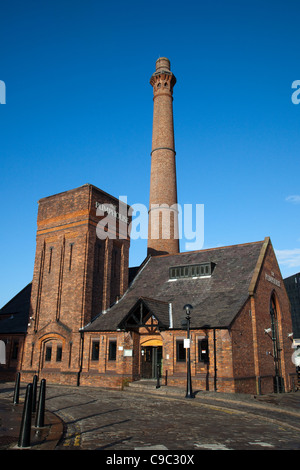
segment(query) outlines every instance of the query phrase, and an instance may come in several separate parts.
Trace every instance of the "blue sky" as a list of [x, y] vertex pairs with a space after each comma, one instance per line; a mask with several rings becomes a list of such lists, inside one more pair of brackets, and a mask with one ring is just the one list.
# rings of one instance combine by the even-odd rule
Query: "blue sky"
[[[90, 183], [117, 197], [126, 194], [129, 204], [139, 203], [148, 205], [153, 101], [149, 80], [159, 56], [168, 56], [177, 81], [174, 91], [174, 118], [179, 204], [204, 204], [204, 248], [256, 241], [270, 235], [284, 277], [300, 271], [300, 187], [299, 182], [300, 106], [292, 103], [292, 82], [300, 79], [300, 0], [143, 1], [61, 0], [28, 1], [2, 0], [0, 24], [0, 79], [6, 84], [6, 105], [0, 105], [1, 217], [0, 307], [32, 280], [35, 251], [36, 217], [40, 198]], [[139, 265], [146, 255], [146, 240], [134, 240], [131, 246], [130, 266]], [[186, 251], [183, 239], [180, 251]]]

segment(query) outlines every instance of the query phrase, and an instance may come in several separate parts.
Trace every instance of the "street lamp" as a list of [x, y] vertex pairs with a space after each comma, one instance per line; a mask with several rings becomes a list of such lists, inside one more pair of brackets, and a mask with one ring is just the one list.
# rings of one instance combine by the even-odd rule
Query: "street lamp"
[[190, 318], [191, 310], [193, 309], [192, 305], [188, 304], [187, 304], [182, 308], [186, 311], [187, 329], [187, 379], [186, 398], [195, 398], [195, 397], [192, 390], [191, 369], [190, 358]]

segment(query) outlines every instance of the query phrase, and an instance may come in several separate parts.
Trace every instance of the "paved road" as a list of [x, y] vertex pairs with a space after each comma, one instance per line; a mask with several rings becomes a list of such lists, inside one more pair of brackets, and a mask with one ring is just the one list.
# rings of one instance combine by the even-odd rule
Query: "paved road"
[[244, 397], [240, 400], [236, 397], [221, 397], [217, 399], [215, 395], [198, 394], [194, 400], [178, 397], [154, 394], [146, 394], [141, 391], [113, 391], [91, 388], [54, 387], [50, 385], [47, 392], [47, 408], [59, 416], [66, 424], [66, 432], [57, 449], [71, 448], [113, 450], [128, 450], [152, 448], [171, 450], [222, 449], [242, 450], [273, 449], [300, 449], [300, 392], [291, 396], [285, 394], [283, 406], [276, 397], [264, 397], [262, 401], [249, 397]]
[[[86, 387], [73, 387], [54, 385], [47, 385], [46, 409], [64, 422], [64, 431], [60, 440], [56, 446], [55, 450], [98, 450], [111, 451], [156, 450], [175, 451], [220, 450], [300, 450], [300, 392], [259, 397], [203, 392], [198, 393], [195, 399], [186, 399], [184, 390], [169, 389], [173, 395], [167, 395], [168, 391], [162, 388], [156, 391], [154, 386], [149, 394], [143, 390], [132, 388], [120, 391]], [[3, 386], [1, 393], [2, 403], [9, 402], [13, 389]]]

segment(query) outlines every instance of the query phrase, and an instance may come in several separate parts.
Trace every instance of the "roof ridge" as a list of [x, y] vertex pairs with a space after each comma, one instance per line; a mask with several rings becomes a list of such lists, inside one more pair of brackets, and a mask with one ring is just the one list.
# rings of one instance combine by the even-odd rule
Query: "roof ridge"
[[187, 251], [178, 253], [159, 255], [152, 257], [154, 258], [158, 258], [172, 256], [177, 256], [185, 254], [189, 254], [198, 253], [209, 251], [214, 251], [218, 250], [231, 248], [236, 247], [240, 247], [244, 246], [253, 245], [261, 243], [264, 243], [264, 240], [258, 240], [260, 241], [243, 243], [240, 244], [226, 245], [218, 247], [207, 248], [199, 250]]
[[167, 305], [171, 302], [165, 301], [151, 297], [148, 297], [142, 296], [139, 298], [146, 301], [148, 300], [162, 303], [163, 304], [167, 304]]

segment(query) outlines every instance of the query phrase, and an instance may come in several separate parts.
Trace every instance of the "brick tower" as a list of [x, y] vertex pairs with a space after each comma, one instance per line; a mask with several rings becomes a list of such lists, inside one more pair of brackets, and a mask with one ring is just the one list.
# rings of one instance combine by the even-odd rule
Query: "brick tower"
[[[81, 369], [82, 351], [82, 337], [80, 330], [102, 311], [107, 309], [123, 295], [128, 286], [128, 265], [130, 240], [127, 231], [128, 218], [125, 223], [121, 223], [120, 214], [126, 210], [118, 200], [89, 183], [78, 188], [44, 198], [39, 201], [36, 244], [36, 255], [31, 293], [30, 316], [21, 367], [23, 380], [31, 380], [34, 374], [40, 375], [49, 381], [67, 384], [78, 384]], [[111, 224], [105, 225], [108, 216], [97, 215], [99, 205], [102, 209], [102, 214], [110, 213]], [[99, 239], [98, 229], [101, 225], [108, 237]], [[119, 205], [118, 212], [108, 210]]]
[[148, 232], [148, 253], [153, 256], [163, 254], [172, 254], [179, 253], [178, 224], [177, 195], [175, 153], [173, 118], [173, 88], [176, 82], [176, 78], [170, 70], [170, 62], [167, 58], [161, 57], [156, 62], [156, 70], [151, 77], [150, 82], [153, 88], [153, 95], [154, 93], [152, 148], [151, 157], [151, 171]]

